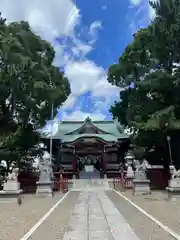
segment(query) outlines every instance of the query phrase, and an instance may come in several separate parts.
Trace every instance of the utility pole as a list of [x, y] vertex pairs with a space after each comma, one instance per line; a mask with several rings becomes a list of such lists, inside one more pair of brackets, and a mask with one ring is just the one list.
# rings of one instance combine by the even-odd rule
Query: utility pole
[[52, 145], [53, 131], [53, 125], [54, 111], [54, 104], [52, 99], [51, 112], [51, 129], [50, 144], [50, 162], [52, 162]]
[[167, 136], [168, 147], [169, 149], [170, 163], [171, 167], [173, 165], [172, 156], [171, 145], [170, 140], [171, 142], [171, 137], [169, 136]]

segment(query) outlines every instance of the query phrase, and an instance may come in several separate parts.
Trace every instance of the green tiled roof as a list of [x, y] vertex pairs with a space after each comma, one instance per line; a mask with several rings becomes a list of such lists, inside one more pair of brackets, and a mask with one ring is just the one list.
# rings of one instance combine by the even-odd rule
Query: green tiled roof
[[[128, 138], [128, 136], [123, 133], [123, 127], [118, 124], [114, 121], [92, 121], [88, 118], [84, 121], [63, 121], [59, 123], [59, 125], [57, 133], [53, 135], [53, 139], [61, 139], [61, 141], [66, 142], [72, 142], [79, 138], [84, 137], [97, 137], [102, 139], [106, 141], [117, 141], [118, 138], [122, 139], [124, 138]], [[87, 133], [78, 134], [74, 132], [84, 126], [87, 122], [88, 121], [90, 121], [91, 124], [105, 133], [101, 134], [97, 134]], [[50, 136], [45, 137], [48, 138], [50, 138]]]
[[117, 137], [113, 136], [115, 135], [107, 134], [77, 134], [73, 135], [64, 135], [62, 139], [63, 142], [72, 142], [80, 138], [85, 138], [83, 137], [89, 138], [87, 137], [92, 138], [100, 138], [106, 141], [117, 141]]

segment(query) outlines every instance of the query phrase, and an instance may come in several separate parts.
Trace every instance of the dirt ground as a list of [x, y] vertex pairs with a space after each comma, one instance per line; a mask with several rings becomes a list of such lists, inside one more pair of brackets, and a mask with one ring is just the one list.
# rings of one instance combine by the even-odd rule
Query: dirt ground
[[23, 196], [22, 203], [22, 204], [18, 206], [16, 200], [10, 199], [1, 198], [0, 201], [0, 239], [3, 240], [18, 240], [25, 235], [28, 230], [32, 228], [36, 222], [40, 220], [43, 215], [64, 195], [59, 193], [52, 198], [53, 197], [40, 197], [33, 195], [27, 195]]
[[139, 195], [135, 196], [132, 194], [132, 190], [127, 190], [125, 191], [121, 192], [121, 193], [132, 201], [143, 209], [175, 232], [179, 234], [180, 234], [180, 197], [175, 200], [168, 200], [167, 193], [166, 191], [152, 191], [151, 195]]

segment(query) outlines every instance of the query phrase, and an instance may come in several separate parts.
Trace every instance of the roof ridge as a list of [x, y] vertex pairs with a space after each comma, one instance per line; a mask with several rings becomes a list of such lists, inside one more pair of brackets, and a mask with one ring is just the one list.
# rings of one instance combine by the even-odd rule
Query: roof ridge
[[[112, 120], [94, 120], [96, 121], [92, 121], [92, 123], [114, 123], [114, 121]], [[83, 123], [86, 121], [74, 121], [76, 120], [69, 121], [64, 120], [66, 121], [64, 121], [58, 120], [62, 123]]]

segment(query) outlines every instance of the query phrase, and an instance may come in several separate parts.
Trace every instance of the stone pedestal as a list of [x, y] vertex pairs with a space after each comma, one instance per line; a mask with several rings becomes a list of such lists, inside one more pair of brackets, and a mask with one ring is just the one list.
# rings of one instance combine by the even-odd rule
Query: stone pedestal
[[53, 181], [52, 168], [49, 166], [44, 165], [41, 167], [39, 180], [36, 184], [37, 186], [36, 193], [37, 195], [46, 196], [53, 196]]
[[168, 199], [170, 199], [179, 198], [180, 196], [180, 178], [173, 178], [169, 181], [169, 185], [166, 189], [168, 193]]
[[139, 194], [146, 195], [144, 194], [149, 194], [151, 193], [150, 186], [150, 180], [147, 179], [144, 171], [139, 171], [137, 170], [135, 175], [135, 179], [133, 181], [133, 194], [135, 195]]
[[134, 172], [131, 166], [132, 165], [128, 165], [127, 171], [125, 179], [125, 187], [128, 188], [132, 188], [133, 186], [132, 182], [133, 184], [133, 180], [135, 176], [134, 177]]
[[21, 191], [19, 182], [7, 181], [4, 185], [4, 187], [2, 191], [0, 191], [0, 197], [10, 197], [15, 198], [13, 197], [21, 198], [22, 189]]
[[17, 199], [18, 204], [21, 204], [22, 200], [21, 201], [21, 196], [22, 190], [20, 188], [20, 184], [17, 179], [18, 171], [18, 169], [14, 169], [12, 173], [8, 176], [7, 182], [4, 183], [4, 186], [2, 191], [0, 191], [0, 197], [14, 198], [18, 198]]
[[53, 186], [52, 181], [46, 181], [48, 182], [43, 181], [39, 181], [35, 184], [37, 184], [37, 187], [36, 194], [42, 196], [53, 196]]
[[42, 196], [53, 196], [53, 175], [52, 164], [50, 159], [49, 156], [47, 158], [44, 152], [44, 156], [40, 159], [40, 174], [39, 181], [35, 184], [37, 184], [37, 187], [36, 194]]
[[144, 194], [149, 194], [151, 193], [150, 188], [150, 180], [146, 179], [148, 180], [138, 180], [134, 179], [133, 182], [134, 186], [133, 187], [133, 194], [135, 195], [140, 194], [144, 195], [142, 194], [146, 195]]

